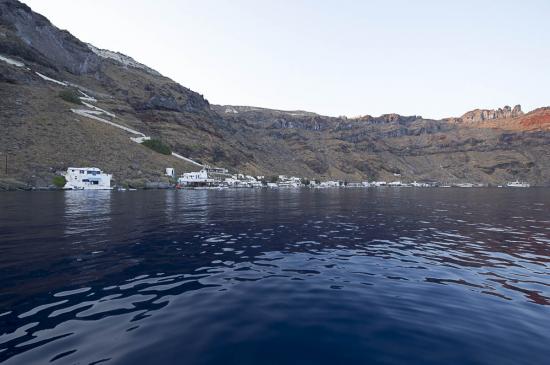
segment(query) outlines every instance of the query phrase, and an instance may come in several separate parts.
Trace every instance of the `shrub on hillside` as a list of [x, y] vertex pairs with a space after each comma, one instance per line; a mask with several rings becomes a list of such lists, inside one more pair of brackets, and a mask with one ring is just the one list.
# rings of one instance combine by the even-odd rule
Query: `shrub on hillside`
[[141, 143], [143, 145], [159, 153], [166, 155], [171, 155], [172, 152], [170, 147], [162, 142], [162, 141], [155, 139], [150, 139], [152, 140], [147, 140]]
[[73, 89], [67, 89], [60, 92], [59, 95], [62, 99], [68, 102], [80, 105], [82, 105], [82, 101], [80, 100], [79, 95], [77, 91]]
[[55, 186], [59, 188], [63, 188], [67, 182], [65, 177], [63, 176], [55, 176], [52, 181]]

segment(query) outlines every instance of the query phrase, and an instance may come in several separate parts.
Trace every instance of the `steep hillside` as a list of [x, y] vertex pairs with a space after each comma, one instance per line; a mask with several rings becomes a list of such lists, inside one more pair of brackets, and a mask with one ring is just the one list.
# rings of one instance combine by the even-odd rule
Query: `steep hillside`
[[[470, 181], [496, 183], [519, 179], [542, 185], [550, 184], [550, 113], [547, 107], [525, 114], [518, 107], [495, 110], [474, 110], [459, 118], [432, 120], [416, 116], [385, 115], [378, 117], [366, 116], [352, 119], [328, 117], [309, 112], [272, 110], [254, 107], [210, 105], [204, 97], [180, 85], [128, 56], [94, 47], [53, 26], [48, 20], [16, 0], [0, 0], [0, 153], [9, 155], [8, 175], [1, 169], [0, 180], [15, 180], [37, 186], [49, 185], [55, 171], [74, 165], [92, 165], [113, 173], [117, 182], [138, 185], [146, 181], [162, 181], [164, 167], [175, 167], [178, 173], [201, 168], [171, 156], [160, 155], [131, 140], [136, 135], [71, 110], [82, 108], [106, 121], [164, 141], [177, 153], [199, 162], [254, 174], [292, 174], [301, 176], [352, 180], [375, 179], [394, 179], [396, 173], [406, 180]], [[67, 92], [84, 97], [88, 105], [77, 105], [60, 96]]]
[[[172, 157], [158, 154], [130, 140], [131, 134], [71, 112], [76, 106], [63, 100], [60, 96], [62, 90], [81, 91], [98, 100], [96, 106], [115, 114], [113, 121], [157, 138], [171, 140], [169, 127], [162, 133], [164, 122], [163, 113], [173, 114], [174, 129], [191, 129], [192, 132], [181, 133], [180, 139], [186, 135], [195, 143], [214, 129], [208, 103], [204, 98], [146, 67], [139, 67], [139, 63], [129, 63], [127, 58], [93, 48], [54, 26], [45, 18], [33, 12], [25, 5], [13, 0], [0, 0], [0, 103], [1, 117], [0, 152], [8, 155], [8, 177], [39, 186], [48, 185], [55, 171], [73, 165], [97, 166], [114, 173], [118, 182], [152, 181], [163, 180], [163, 168], [173, 166], [178, 172], [189, 171], [198, 167]], [[174, 143], [173, 147], [176, 152], [179, 143]]]

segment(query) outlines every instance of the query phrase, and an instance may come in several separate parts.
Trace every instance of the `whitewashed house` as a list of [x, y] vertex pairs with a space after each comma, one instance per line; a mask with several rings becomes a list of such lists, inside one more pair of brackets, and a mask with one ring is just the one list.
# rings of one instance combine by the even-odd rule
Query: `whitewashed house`
[[338, 181], [326, 181], [321, 183], [321, 187], [336, 188], [341, 186], [340, 182]]
[[243, 180], [247, 187], [256, 188], [261, 188], [263, 185], [261, 181], [259, 181], [254, 177], [249, 175], [245, 175]]
[[285, 175], [279, 175], [278, 180], [278, 186], [281, 187], [293, 187], [293, 188], [302, 186], [301, 179], [297, 177], [291, 176], [290, 177]]
[[255, 179], [253, 180], [249, 180], [247, 183], [248, 186], [252, 188], [262, 188], [263, 186], [262, 182]]
[[226, 178], [224, 181], [224, 185], [228, 186], [229, 187], [244, 187], [244, 185], [241, 180], [238, 179], [236, 175], [232, 176], [234, 177]]
[[424, 183], [415, 181], [410, 185], [413, 187], [429, 187], [431, 186], [427, 183]]
[[165, 176], [167, 176], [173, 178], [175, 177], [175, 172], [174, 168], [166, 168], [165, 171]]
[[178, 180], [178, 184], [182, 186], [196, 186], [194, 187], [203, 186], [211, 186], [217, 181], [209, 177], [206, 169], [202, 169], [201, 171], [197, 172], [184, 173]]
[[259, 188], [263, 186], [262, 183], [251, 176], [241, 174], [237, 174], [232, 176], [231, 178], [226, 178], [223, 183], [225, 185], [230, 187], [239, 188]]
[[63, 189], [82, 190], [111, 190], [111, 183], [112, 175], [103, 173], [100, 169], [91, 167], [69, 167], [65, 175], [66, 183]]

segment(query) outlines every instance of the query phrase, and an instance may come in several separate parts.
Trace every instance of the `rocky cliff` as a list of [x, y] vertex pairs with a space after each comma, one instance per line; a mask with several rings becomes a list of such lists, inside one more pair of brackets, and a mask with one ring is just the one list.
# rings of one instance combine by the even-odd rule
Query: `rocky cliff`
[[471, 123], [475, 123], [484, 121], [489, 120], [504, 119], [515, 118], [524, 115], [520, 105], [516, 105], [513, 109], [509, 106], [505, 106], [504, 108], [494, 109], [489, 110], [485, 109], [477, 109], [466, 113], [460, 118], [462, 122]]
[[437, 120], [393, 114], [355, 118], [334, 118], [303, 111], [284, 111], [245, 106], [213, 106], [203, 97], [131, 58], [116, 52], [102, 50], [82, 42], [16, 0], [0, 0], [0, 153], [8, 153], [9, 167], [7, 177], [2, 169], [0, 180], [15, 180], [34, 185], [47, 185], [56, 171], [71, 165], [96, 166], [113, 173], [117, 182], [139, 183], [162, 180], [164, 167], [175, 167], [179, 173], [198, 168], [173, 157], [159, 154], [130, 140], [128, 132], [72, 112], [79, 107], [59, 96], [68, 90], [95, 100], [93, 107], [109, 113], [93, 110], [106, 120], [164, 141], [175, 151], [200, 162], [258, 175], [291, 174], [313, 178], [333, 178], [357, 181], [368, 179], [393, 179], [398, 172], [403, 180], [436, 180], [450, 182], [466, 181], [496, 183], [519, 179], [542, 185], [550, 184], [550, 112], [546, 107], [523, 115], [520, 107], [472, 111], [459, 118]]

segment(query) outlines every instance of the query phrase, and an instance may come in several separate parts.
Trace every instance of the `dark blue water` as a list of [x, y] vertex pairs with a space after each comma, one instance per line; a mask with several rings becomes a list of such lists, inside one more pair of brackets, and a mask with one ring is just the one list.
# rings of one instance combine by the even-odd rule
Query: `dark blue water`
[[0, 361], [9, 364], [458, 364], [548, 364], [550, 360], [550, 191], [541, 189], [349, 189], [316, 191], [282, 190], [6, 193], [0, 195]]

